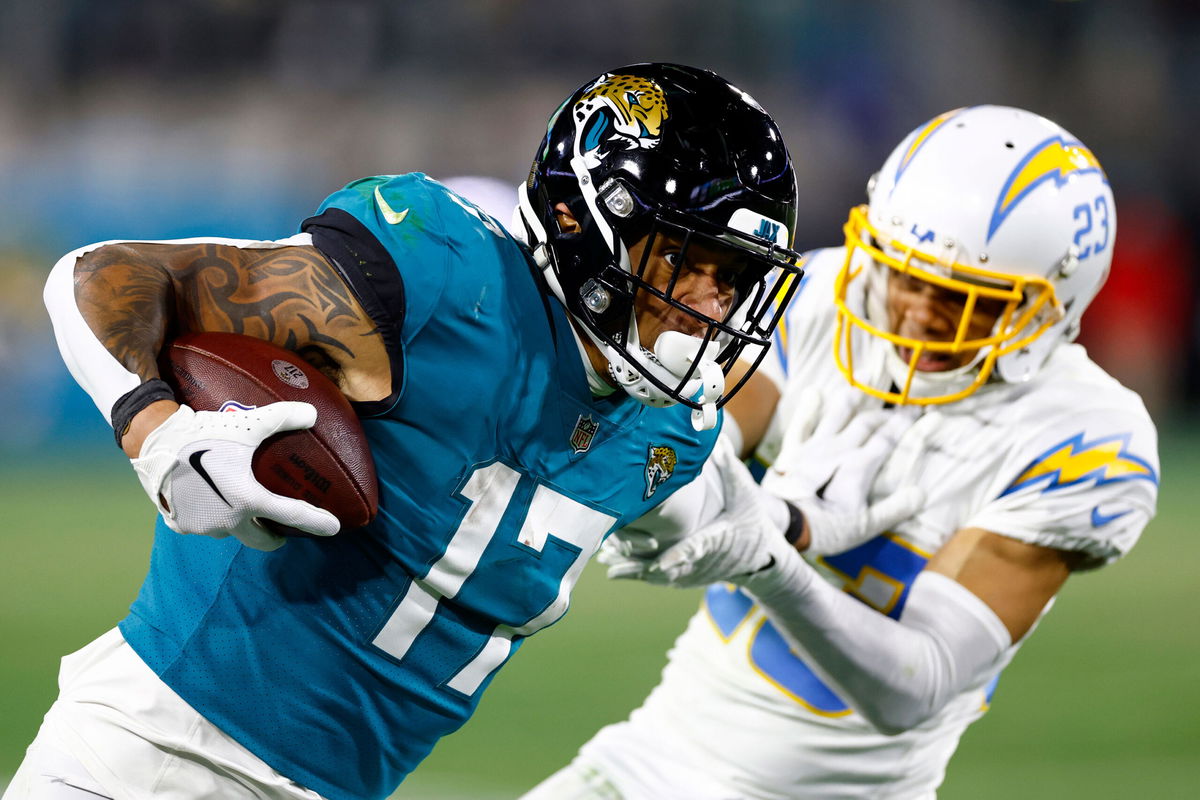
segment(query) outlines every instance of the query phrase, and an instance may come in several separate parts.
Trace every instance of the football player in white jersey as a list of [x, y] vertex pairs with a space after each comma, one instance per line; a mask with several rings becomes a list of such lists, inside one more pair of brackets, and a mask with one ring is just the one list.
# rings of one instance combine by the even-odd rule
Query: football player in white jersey
[[1159, 475], [1155, 429], [1139, 398], [1097, 367], [1074, 340], [1082, 314], [1108, 274], [1116, 225], [1112, 191], [1093, 153], [1062, 127], [1027, 111], [983, 105], [944, 113], [906, 136], [868, 185], [869, 204], [851, 210], [843, 247], [813, 252], [773, 354], [775, 386], [759, 377], [729, 409], [739, 425], [734, 444], [774, 464], [758, 487], [728, 446], [679, 500], [608, 548], [609, 574], [683, 586], [709, 585], [703, 605], [672, 650], [660, 684], [627, 721], [602, 729], [569, 765], [525, 796], [530, 799], [932, 798], [964, 729], [985, 713], [997, 679], [1072, 572], [1099, 568], [1127, 554], [1154, 513]]

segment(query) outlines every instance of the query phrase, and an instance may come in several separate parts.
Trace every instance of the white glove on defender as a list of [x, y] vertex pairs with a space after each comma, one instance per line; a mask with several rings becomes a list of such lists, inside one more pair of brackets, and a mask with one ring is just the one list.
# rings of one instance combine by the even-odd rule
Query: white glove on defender
[[176, 532], [223, 538], [231, 534], [248, 547], [266, 551], [278, 549], [286, 540], [266, 530], [257, 520], [262, 517], [321, 537], [336, 534], [341, 525], [333, 514], [303, 501], [271, 493], [254, 478], [250, 462], [258, 445], [278, 432], [310, 428], [316, 422], [316, 410], [311, 404], [299, 402], [277, 402], [249, 411], [197, 412], [184, 404], [145, 438], [139, 457], [131, 460], [140, 482], [168, 526]]
[[781, 574], [780, 566], [800, 557], [794, 547], [785, 540], [782, 526], [771, 518], [768, 509], [770, 499], [736, 456], [721, 458], [720, 471], [725, 507], [715, 520], [696, 531], [652, 560], [640, 577], [650, 583], [663, 583], [683, 588], [702, 586], [718, 581], [726, 581], [745, 586], [749, 589], [772, 587]]
[[822, 402], [821, 392], [813, 387], [801, 390], [792, 419], [788, 422], [780, 454], [762, 482], [763, 488], [797, 506], [802, 511], [811, 533], [807, 551], [821, 556], [843, 552], [871, 539], [912, 516], [925, 503], [924, 491], [911, 484], [874, 503], [869, 502], [872, 483], [902, 434], [916, 419], [915, 409], [903, 408], [856, 411], [858, 397], [836, 392], [830, 402]]
[[677, 490], [664, 501], [639, 518], [609, 537], [600, 550], [597, 560], [609, 568], [607, 574], [609, 578], [641, 578], [654, 557], [696, 530], [717, 518], [725, 503], [722, 487], [721, 465], [727, 461], [737, 461], [735, 448], [722, 436], [699, 474], [693, 481]]

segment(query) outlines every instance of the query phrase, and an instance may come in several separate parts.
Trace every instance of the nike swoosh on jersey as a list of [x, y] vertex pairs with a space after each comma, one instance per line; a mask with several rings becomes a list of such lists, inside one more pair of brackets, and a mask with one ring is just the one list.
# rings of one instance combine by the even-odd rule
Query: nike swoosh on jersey
[[203, 466], [202, 461], [202, 456], [210, 450], [204, 449], [193, 453], [188, 459], [189, 463], [200, 477], [204, 480], [222, 501], [231, 508], [233, 507], [220, 491], [207, 471]]
[[1111, 514], [1103, 514], [1098, 505], [1091, 510], [1091, 522], [1093, 526], [1097, 528], [1105, 525], [1130, 513], [1133, 509], [1128, 509]]
[[374, 190], [375, 199], [385, 220], [390, 224], [394, 225], [403, 222], [410, 210], [407, 208], [400, 212], [395, 212], [385, 200], [378, 186]]

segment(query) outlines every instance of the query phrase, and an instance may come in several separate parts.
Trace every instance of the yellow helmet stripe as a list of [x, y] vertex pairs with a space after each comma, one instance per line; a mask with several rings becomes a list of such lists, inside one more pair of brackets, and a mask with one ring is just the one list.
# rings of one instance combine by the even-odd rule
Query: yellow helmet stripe
[[945, 112], [931, 120], [916, 133], [897, 167], [895, 178], [893, 182], [893, 190], [896, 183], [898, 183], [902, 175], [918, 151], [929, 138], [949, 120], [965, 109], [964, 107]]

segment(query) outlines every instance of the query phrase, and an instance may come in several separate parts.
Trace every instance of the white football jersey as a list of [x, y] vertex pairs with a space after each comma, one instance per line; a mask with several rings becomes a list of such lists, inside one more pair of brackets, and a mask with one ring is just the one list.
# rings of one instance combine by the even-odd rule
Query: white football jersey
[[[960, 528], [976, 527], [1024, 541], [1084, 554], [1081, 568], [1094, 568], [1118, 559], [1132, 547], [1154, 512], [1158, 480], [1156, 431], [1140, 399], [1093, 364], [1078, 345], [1062, 345], [1032, 381], [1017, 385], [993, 383], [957, 403], [927, 407], [903, 436], [878, 475], [871, 494], [881, 498], [900, 486], [918, 481], [928, 497], [917, 517], [848, 552], [809, 561], [830, 581], [882, 613], [898, 618], [911, 583], [931, 555]], [[730, 585], [714, 585], [670, 654], [661, 683], [628, 722], [603, 730], [580, 751], [583, 759], [599, 764], [627, 798], [676, 797], [671, 776], [659, 774], [654, 787], [623, 785], [638, 768], [626, 764], [638, 746], [671, 755], [655, 771], [682, 763], [687, 785], [708, 785], [707, 798], [932, 798], [964, 728], [984, 713], [997, 680], [960, 695], [929, 721], [899, 736], [883, 736], [854, 711], [795, 654], [748, 595]], [[849, 402], [876, 409], [882, 402], [850, 388], [836, 368], [832, 354], [834, 329], [833, 282], [844, 257], [843, 249], [815, 252], [806, 265], [807, 273], [763, 368], [784, 386], [784, 400], [758, 454], [768, 462], [777, 451], [789, 400], [802, 386], [820, 386], [826, 402]]]

